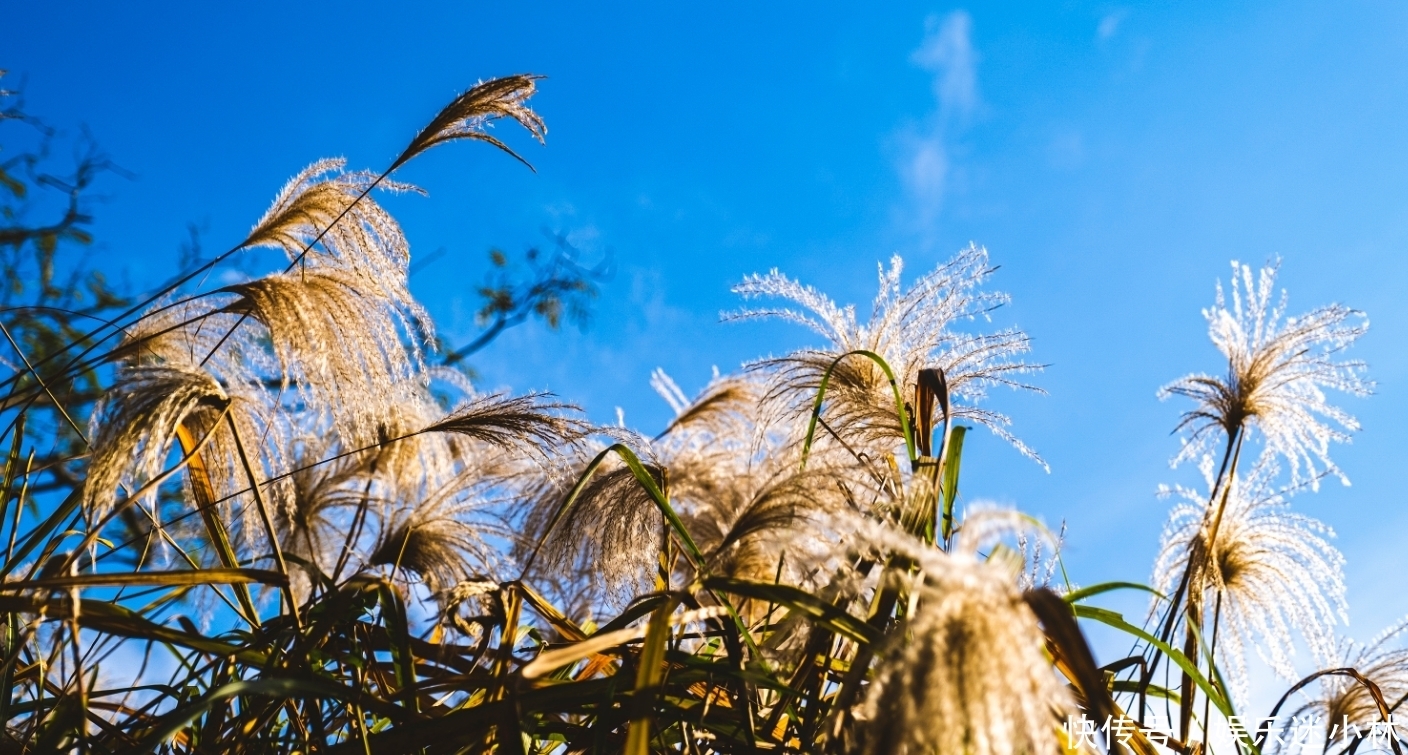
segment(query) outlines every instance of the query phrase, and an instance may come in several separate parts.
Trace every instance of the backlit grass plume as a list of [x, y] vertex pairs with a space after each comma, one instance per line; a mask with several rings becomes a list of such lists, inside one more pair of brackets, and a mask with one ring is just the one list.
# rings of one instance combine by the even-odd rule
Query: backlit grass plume
[[[229, 408], [230, 399], [222, 387], [204, 371], [176, 366], [139, 366], [123, 370], [120, 379], [109, 391], [95, 411], [91, 425], [92, 451], [84, 493], [86, 508], [100, 516], [112, 506], [119, 484], [126, 488], [130, 496], [165, 471], [167, 458], [177, 437], [178, 428], [194, 414], [201, 412], [223, 415]], [[222, 432], [225, 428], [207, 422], [210, 432]], [[155, 489], [146, 489], [146, 498], [155, 499]]]
[[[1189, 599], [1195, 610], [1214, 619], [1208, 626], [1217, 626], [1215, 648], [1231, 662], [1232, 681], [1244, 699], [1247, 692], [1247, 669], [1243, 650], [1251, 644], [1280, 675], [1295, 679], [1291, 654], [1297, 639], [1305, 643], [1317, 664], [1329, 663], [1335, 655], [1335, 626], [1348, 621], [1342, 555], [1327, 541], [1334, 533], [1320, 521], [1291, 512], [1283, 495], [1270, 487], [1276, 469], [1264, 463], [1246, 477], [1235, 476], [1227, 487], [1221, 522], [1215, 541], [1211, 540], [1213, 522], [1206, 492], [1179, 488], [1173, 490], [1184, 502], [1172, 509], [1152, 578], [1155, 589], [1171, 593], [1184, 573], [1189, 573]], [[1204, 458], [1203, 471], [1212, 486], [1212, 460]]]
[[[1362, 729], [1370, 729], [1373, 722], [1382, 721], [1381, 709], [1367, 686], [1359, 680], [1346, 674], [1327, 673], [1319, 678], [1319, 691], [1290, 713], [1291, 717], [1322, 722], [1324, 727], [1313, 733], [1321, 739], [1301, 743], [1285, 741], [1282, 751], [1291, 752], [1298, 746], [1324, 746], [1326, 752], [1347, 753], [1354, 745], [1355, 739], [1339, 736], [1347, 721]], [[1398, 621], [1367, 643], [1362, 644], [1347, 638], [1342, 639], [1334, 656], [1324, 669], [1353, 669], [1378, 688], [1384, 702], [1396, 718], [1401, 718], [1404, 700], [1408, 700], [1408, 648], [1403, 647], [1403, 637], [1408, 628], [1408, 618]], [[1395, 735], [1402, 740], [1406, 735], [1398, 730]]]
[[317, 268], [278, 274], [227, 288], [241, 297], [235, 307], [250, 314], [268, 329], [273, 352], [281, 365], [283, 385], [294, 386], [307, 396], [307, 404], [324, 412], [349, 443], [375, 438], [375, 416], [387, 413], [399, 398], [394, 391], [395, 386], [423, 369], [418, 343], [428, 335], [417, 326], [419, 320], [364, 286], [361, 278], [336, 269]]
[[[578, 571], [596, 582], [596, 586], [615, 599], [624, 598], [653, 581], [658, 552], [667, 537], [662, 513], [635, 473], [616, 456], [608, 454], [588, 477], [588, 463], [608, 447], [589, 443], [566, 460], [571, 476], [540, 474], [527, 496], [531, 503], [522, 528], [531, 538], [519, 549], [526, 568], [536, 564], [547, 571], [566, 572]], [[668, 489], [665, 469], [649, 454], [642, 459], [644, 472], [658, 488]], [[638, 448], [648, 449], [646, 439], [618, 431], [618, 437], [629, 438]]]
[[[692, 397], [660, 369], [648, 379], [674, 412], [654, 429], [592, 426], [576, 406], [545, 393], [480, 390], [450, 364], [471, 351], [520, 384], [512, 355], [479, 352], [509, 321], [488, 322], [481, 337], [432, 366], [434, 323], [411, 293], [410, 245], [397, 221], [370, 197], [395, 169], [438, 144], [467, 138], [510, 149], [486, 129], [507, 118], [541, 141], [546, 126], [528, 107], [538, 76], [513, 76], [477, 84], [441, 111], [382, 174], [346, 170], [342, 160], [320, 160], [293, 177], [246, 239], [67, 347], [42, 354], [54, 332], [5, 331], [37, 353], [0, 355], [17, 369], [0, 409], [0, 668], [0, 753], [552, 755], [587, 753], [722, 755], [1057, 755], [1064, 752], [1202, 755], [1221, 720], [1243, 715], [1249, 645], [1286, 678], [1315, 665], [1289, 692], [1321, 682], [1321, 695], [1300, 710], [1369, 727], [1408, 699], [1408, 656], [1385, 636], [1366, 647], [1333, 644], [1346, 613], [1343, 561], [1320, 522], [1289, 512], [1287, 496], [1334, 472], [1327, 448], [1358, 426], [1323, 393], [1369, 391], [1362, 365], [1339, 356], [1365, 329], [1362, 315], [1335, 305], [1292, 319], [1273, 301], [1274, 273], [1237, 266], [1230, 293], [1205, 313], [1228, 366], [1226, 377], [1188, 376], [1163, 391], [1195, 400], [1181, 424], [1208, 480], [1206, 492], [1180, 488], [1149, 587], [1126, 582], [1129, 563], [1115, 563], [1116, 581], [1071, 585], [1059, 541], [1027, 515], [973, 503], [991, 485], [961, 422], [984, 425], [1033, 457], [988, 402], [992, 386], [1026, 388], [1028, 338], [1022, 331], [973, 329], [1008, 297], [987, 290], [994, 268], [976, 245], [905, 285], [899, 257], [884, 267], [868, 318], [779, 272], [745, 278], [736, 293], [782, 304], [742, 310], [729, 319], [778, 318], [813, 329], [818, 344], [719, 373]], [[282, 248], [290, 264], [204, 288], [205, 274], [241, 248]], [[1157, 621], [1138, 627], [1104, 602], [1113, 590], [1154, 592]], [[581, 269], [536, 265], [533, 287], [581, 291]], [[1129, 554], [1134, 547], [1075, 535], [1073, 553]], [[1134, 642], [1104, 641], [1098, 663], [1082, 629], [1097, 624]], [[89, 419], [88, 431], [51, 437], [59, 415]], [[1265, 447], [1253, 463], [1240, 463], [1245, 438]], [[1060, 571], [1064, 593], [1041, 587]], [[1177, 727], [1157, 722], [1177, 705]], [[1247, 737], [1240, 752], [1270, 744]]]
[[369, 283], [398, 291], [404, 291], [410, 257], [409, 246], [399, 225], [391, 215], [365, 195], [374, 184], [390, 190], [418, 190], [410, 186], [376, 178], [367, 172], [343, 172], [345, 160], [338, 158], [317, 161], [292, 178], [278, 194], [269, 210], [256, 224], [244, 242], [245, 247], [271, 246], [283, 250], [291, 260], [307, 259], [325, 266], [338, 266], [357, 272]]
[[503, 555], [490, 541], [513, 536], [510, 531], [495, 521], [482, 490], [475, 489], [485, 481], [471, 473], [428, 492], [424, 498], [412, 498], [391, 504], [380, 525], [381, 533], [375, 548], [367, 557], [368, 565], [392, 567], [393, 573], [402, 570], [418, 574], [433, 595], [447, 590], [464, 580], [498, 575]]
[[588, 432], [590, 425], [572, 415], [580, 410], [574, 405], [550, 400], [547, 393], [531, 393], [519, 396], [492, 394], [474, 397], [466, 401], [428, 427], [427, 431], [457, 435], [504, 449], [549, 455], [561, 455], [571, 450]]
[[778, 298], [796, 305], [746, 309], [726, 315], [727, 320], [777, 318], [809, 328], [827, 340], [825, 347], [805, 349], [762, 361], [757, 365], [775, 376], [768, 395], [800, 411], [809, 410], [824, 375], [831, 370], [826, 421], [836, 432], [855, 444], [891, 449], [901, 436], [892, 389], [884, 372], [870, 359], [846, 354], [861, 350], [877, 354], [891, 366], [908, 403], [914, 404], [913, 386], [921, 368], [942, 368], [953, 400], [953, 417], [983, 424], [1027, 455], [1039, 460], [1033, 451], [1007, 431], [1010, 421], [1005, 415], [976, 405], [994, 385], [1032, 389], [1018, 377], [1040, 368], [1017, 358], [1029, 350], [1029, 338], [1017, 328], [976, 335], [956, 330], [959, 323], [986, 316], [1009, 300], [1006, 295], [980, 289], [993, 271], [986, 250], [972, 245], [905, 288], [901, 284], [902, 262], [898, 256], [880, 273], [879, 288], [868, 322], [859, 323], [853, 306], [840, 307], [823, 294], [776, 271], [750, 276], [732, 290], [745, 298]]
[[797, 444], [776, 423], [762, 397], [766, 388], [754, 375], [717, 376], [691, 401], [662, 369], [652, 373], [651, 384], [677, 413], [651, 447], [659, 464], [666, 470], [671, 496], [679, 510], [684, 526], [705, 556], [710, 573], [768, 581], [783, 573], [793, 585], [809, 581], [796, 567], [812, 560], [811, 550], [830, 548], [823, 531], [829, 517], [846, 508], [850, 498], [867, 490], [864, 480], [858, 479], [852, 464], [837, 465], [822, 457], [803, 469]]
[[374, 469], [369, 469], [363, 455], [335, 453], [338, 447], [325, 438], [311, 436], [304, 439], [295, 458], [296, 470], [278, 490], [282, 493], [275, 508], [274, 520], [284, 553], [296, 556], [306, 563], [305, 570], [311, 569], [334, 580], [341, 578], [341, 566], [350, 562], [357, 567], [355, 555], [365, 536], [378, 523], [374, 518], [389, 505], [387, 484], [378, 482]]
[[1265, 267], [1255, 277], [1250, 267], [1234, 262], [1230, 305], [1219, 282], [1214, 306], [1204, 311], [1212, 341], [1228, 361], [1225, 377], [1194, 373], [1167, 385], [1160, 392], [1161, 397], [1182, 396], [1192, 399], [1196, 405], [1184, 414], [1178, 428], [1188, 430], [1189, 438], [1174, 463], [1198, 457], [1223, 438], [1232, 446], [1249, 430], [1258, 429], [1265, 443], [1265, 453], [1284, 458], [1294, 483], [1306, 480], [1316, 487], [1321, 473], [1330, 473], [1349, 483], [1328, 455], [1331, 442], [1345, 442], [1359, 426], [1352, 415], [1326, 401], [1326, 388], [1358, 396], [1368, 395], [1373, 384], [1363, 377], [1364, 363], [1339, 359], [1339, 354], [1367, 331], [1368, 321], [1361, 313], [1338, 304], [1321, 307], [1299, 317], [1286, 317], [1287, 295], [1275, 296], [1276, 265]]
[[902, 553], [917, 566], [918, 576], [913, 582], [915, 612], [893, 631], [882, 653], [874, 682], [863, 704], [857, 751], [865, 753], [964, 753], [972, 755], [1057, 755], [1062, 751], [1052, 729], [1073, 704], [1043, 653], [1044, 637], [1016, 582], [1016, 575], [1005, 564], [980, 561], [978, 549], [991, 545], [990, 535], [1010, 530], [1011, 519], [1001, 512], [986, 512], [990, 527], [974, 519], [975, 529], [985, 531], [951, 554], [943, 553], [903, 533], [871, 527], [864, 537], [883, 550]]
[[544, 121], [528, 106], [527, 101], [536, 91], [536, 82], [543, 77], [534, 75], [512, 75], [479, 83], [451, 102], [413, 139], [387, 172], [392, 172], [414, 157], [439, 144], [461, 139], [479, 140], [494, 145], [527, 165], [525, 160], [500, 140], [488, 133], [486, 129], [499, 119], [508, 118], [517, 122], [541, 143], [547, 131]]

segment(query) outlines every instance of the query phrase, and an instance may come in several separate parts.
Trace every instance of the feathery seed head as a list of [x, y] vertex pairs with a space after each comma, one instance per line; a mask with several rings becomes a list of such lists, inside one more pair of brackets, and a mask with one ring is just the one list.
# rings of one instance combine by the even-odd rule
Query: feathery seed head
[[473, 489], [482, 483], [471, 472], [443, 486], [421, 501], [413, 504], [399, 504], [384, 520], [377, 546], [367, 558], [368, 564], [403, 569], [418, 574], [432, 593], [440, 594], [464, 580], [497, 573], [503, 559], [489, 538], [511, 538], [512, 534], [489, 518], [486, 503]]
[[[527, 494], [532, 503], [523, 529], [533, 537], [523, 545], [530, 550], [540, 539], [543, 544], [535, 568], [548, 572], [589, 574], [608, 598], [623, 598], [648, 585], [665, 535], [663, 515], [635, 473], [613, 454], [608, 454], [549, 533], [545, 531], [559, 511], [590, 460], [606, 448], [595, 442], [578, 446], [573, 456], [571, 477], [540, 477], [535, 489]], [[649, 440], [615, 428], [611, 430], [639, 455], [646, 471], [657, 486], [668, 493], [664, 469], [653, 455]]]
[[[1043, 652], [1044, 637], [1010, 570], [978, 559], [965, 550], [949, 556], [901, 532], [865, 524], [869, 531], [862, 536], [887, 550], [906, 554], [917, 562], [922, 574], [914, 582], [916, 612], [886, 638], [875, 679], [863, 705], [858, 745], [861, 752], [891, 754], [939, 753], [946, 755], [1056, 755], [1060, 750], [1052, 723], [1073, 706]], [[1006, 522], [988, 529], [985, 535], [1007, 529]]]
[[[1330, 659], [1324, 668], [1353, 668], [1377, 686], [1391, 711], [1408, 697], [1408, 648], [1403, 648], [1401, 640], [1408, 627], [1408, 617], [1392, 625], [1365, 645], [1346, 638], [1341, 640], [1334, 658]], [[1300, 706], [1290, 715], [1324, 721], [1324, 742], [1331, 744], [1333, 727], [1347, 721], [1364, 726], [1381, 720], [1381, 714], [1376, 701], [1365, 686], [1353, 678], [1340, 675], [1325, 675], [1320, 678], [1320, 693]], [[1344, 738], [1334, 743], [1344, 745], [1338, 751], [1342, 754], [1348, 752], [1359, 740]]]
[[881, 269], [879, 290], [868, 323], [859, 324], [853, 307], [841, 308], [822, 293], [776, 272], [750, 276], [732, 290], [746, 298], [771, 297], [789, 300], [801, 308], [778, 307], [747, 309], [723, 316], [727, 320], [777, 318], [808, 327], [830, 342], [825, 348], [799, 350], [783, 357], [764, 360], [755, 366], [774, 375], [766, 398], [786, 404], [799, 414], [809, 411], [825, 372], [835, 364], [827, 394], [826, 420], [842, 437], [889, 451], [901, 434], [888, 376], [871, 361], [855, 355], [835, 362], [842, 355], [861, 349], [876, 353], [890, 365], [911, 406], [919, 369], [933, 367], [943, 369], [953, 400], [953, 416], [982, 424], [1040, 463], [1040, 458], [1006, 430], [1011, 421], [1002, 414], [975, 406], [994, 384], [1037, 391], [1015, 377], [1041, 368], [1015, 358], [1029, 350], [1029, 338], [1016, 328], [977, 336], [954, 331], [957, 322], [985, 316], [1009, 300], [1005, 294], [982, 291], [979, 287], [992, 273], [986, 250], [972, 245], [918, 280], [906, 291], [901, 285], [902, 260], [894, 256], [889, 270]]
[[386, 506], [386, 488], [369, 475], [360, 455], [343, 456], [337, 453], [337, 446], [324, 436], [311, 435], [298, 444], [297, 469], [283, 485], [276, 486], [278, 504], [273, 510], [273, 523], [284, 553], [300, 557], [335, 581], [342, 575], [332, 573], [339, 561], [344, 561], [343, 547], [356, 549], [365, 524], [357, 528], [355, 511]]
[[[90, 425], [93, 450], [84, 491], [86, 510], [102, 515], [115, 503], [116, 488], [121, 484], [139, 486], [161, 474], [180, 425], [192, 414], [202, 411], [221, 412], [228, 406], [229, 398], [223, 388], [205, 371], [177, 366], [140, 366], [121, 370], [118, 379], [95, 408]], [[155, 490], [147, 495], [154, 501]]]
[[470, 139], [483, 141], [496, 146], [527, 165], [525, 160], [500, 140], [487, 133], [486, 129], [496, 120], [506, 117], [517, 122], [541, 143], [545, 139], [546, 129], [544, 121], [528, 106], [527, 101], [536, 91], [536, 83], [543, 76], [519, 74], [493, 79], [479, 83], [447, 105], [411, 142], [387, 172], [392, 172], [416, 156], [436, 145], [459, 139]]
[[[402, 310], [390, 304], [377, 292], [363, 287], [361, 278], [338, 269], [316, 268], [275, 275], [224, 289], [242, 298], [230, 308], [248, 312], [267, 328], [286, 386], [293, 382], [306, 397], [310, 411], [328, 414], [343, 439], [354, 448], [375, 437], [377, 417], [389, 414], [398, 399], [396, 386], [422, 373], [418, 337], [422, 336]], [[407, 349], [406, 338], [414, 345]]]
[[668, 471], [671, 501], [688, 531], [705, 556], [710, 573], [768, 581], [778, 578], [779, 556], [786, 542], [789, 558], [782, 564], [784, 580], [793, 585], [807, 584], [812, 572], [796, 568], [808, 560], [805, 553], [831, 547], [824, 530], [826, 515], [846, 508], [848, 489], [853, 496], [870, 488], [851, 463], [833, 464], [830, 455], [820, 454], [801, 472], [799, 448], [768, 428], [772, 422], [761, 399], [765, 388], [755, 376], [717, 376], [691, 401], [666, 373], [657, 369], [652, 376], [652, 385], [676, 411], [676, 417], [652, 445], [659, 463]]
[[575, 405], [547, 400], [550, 394], [536, 392], [514, 397], [497, 393], [473, 398], [463, 403], [426, 430], [435, 432], [454, 434], [502, 449], [524, 451], [541, 456], [558, 455], [579, 443], [589, 430], [589, 424], [570, 414], [581, 411]]
[[[1348, 623], [1342, 555], [1328, 541], [1334, 532], [1317, 520], [1290, 512], [1283, 494], [1271, 489], [1270, 482], [1277, 474], [1273, 464], [1263, 463], [1246, 478], [1233, 477], [1225, 488], [1226, 500], [1212, 552], [1208, 549], [1213, 517], [1204, 493], [1180, 487], [1173, 490], [1185, 501], [1174, 508], [1164, 532], [1153, 578], [1154, 586], [1162, 592], [1172, 592], [1186, 569], [1189, 573], [1188, 599], [1207, 610], [1221, 597], [1221, 618], [1227, 631], [1219, 634], [1218, 653], [1232, 662], [1233, 683], [1239, 697], [1245, 699], [1247, 686], [1244, 646], [1250, 642], [1277, 673], [1294, 680], [1293, 633], [1301, 635], [1318, 663], [1328, 662], [1335, 654], [1334, 627], [1339, 620]], [[1206, 457], [1202, 468], [1212, 488], [1212, 461]]]
[[1177, 395], [1191, 398], [1197, 405], [1183, 415], [1177, 429], [1189, 429], [1189, 436], [1173, 464], [1205, 454], [1220, 436], [1229, 440], [1254, 427], [1262, 432], [1264, 454], [1283, 457], [1289, 466], [1293, 485], [1307, 480], [1316, 488], [1321, 471], [1336, 475], [1347, 485], [1348, 480], [1329, 457], [1330, 442], [1345, 442], [1359, 426], [1354, 417], [1326, 401], [1324, 389], [1335, 389], [1358, 397], [1370, 394], [1373, 384], [1362, 376], [1366, 366], [1361, 362], [1336, 360], [1335, 356], [1368, 330], [1368, 322], [1362, 313], [1339, 305], [1322, 306], [1300, 317], [1285, 317], [1287, 294], [1273, 301], [1277, 264], [1267, 266], [1254, 277], [1250, 267], [1233, 262], [1230, 307], [1219, 282], [1214, 306], [1203, 311], [1213, 343], [1228, 360], [1226, 378], [1193, 373], [1161, 388], [1160, 398]]
[[242, 247], [279, 247], [293, 260], [306, 259], [317, 264], [338, 267], [357, 272], [368, 281], [397, 292], [405, 290], [410, 254], [407, 242], [399, 225], [391, 215], [365, 195], [375, 185], [391, 191], [421, 191], [416, 187], [383, 179], [378, 184], [375, 176], [365, 172], [342, 173], [345, 161], [339, 158], [317, 161], [290, 180], [281, 191], [270, 208], [254, 227]]

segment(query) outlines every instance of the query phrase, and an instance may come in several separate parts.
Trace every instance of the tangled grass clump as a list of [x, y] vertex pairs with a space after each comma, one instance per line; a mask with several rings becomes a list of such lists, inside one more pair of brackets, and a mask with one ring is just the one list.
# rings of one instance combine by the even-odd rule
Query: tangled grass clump
[[[1040, 462], [987, 400], [990, 388], [1033, 389], [1024, 332], [972, 328], [1007, 296], [986, 289], [994, 271], [985, 249], [973, 245], [905, 286], [899, 257], [883, 269], [870, 320], [777, 271], [747, 278], [735, 291], [797, 306], [741, 310], [732, 319], [777, 317], [812, 328], [824, 343], [720, 374], [692, 399], [660, 370], [651, 381], [676, 414], [657, 436], [588, 424], [576, 407], [544, 394], [482, 394], [453, 365], [464, 349], [436, 365], [433, 323], [408, 290], [410, 247], [394, 218], [372, 198], [403, 165], [441, 143], [479, 140], [523, 159], [485, 128], [496, 120], [520, 124], [540, 142], [547, 128], [530, 106], [538, 76], [511, 76], [477, 84], [434, 118], [383, 173], [344, 173], [342, 161], [319, 160], [288, 183], [247, 238], [143, 301], [38, 353], [12, 338], [0, 487], [0, 753], [772, 753], [1047, 755], [1078, 749], [1197, 755], [1214, 744], [1213, 720], [1236, 720], [1245, 646], [1268, 641], [1274, 669], [1295, 678], [1287, 646], [1300, 639], [1314, 652], [1324, 696], [1301, 708], [1389, 719], [1403, 702], [1408, 655], [1386, 643], [1336, 653], [1335, 620], [1344, 617], [1342, 561], [1322, 524], [1288, 511], [1290, 494], [1333, 472], [1328, 446], [1358, 426], [1323, 391], [1367, 392], [1360, 365], [1338, 357], [1364, 329], [1356, 312], [1328, 306], [1296, 320], [1270, 304], [1275, 273], [1238, 268], [1230, 309], [1221, 295], [1208, 317], [1227, 377], [1187, 376], [1164, 390], [1196, 401], [1182, 423], [1209, 479], [1207, 492], [1186, 490], [1167, 531], [1152, 588], [1121, 582], [1053, 589], [1036, 584], [1059, 563], [1059, 541], [1018, 512], [957, 505], [967, 424], [983, 426]], [[254, 245], [283, 249], [289, 266], [243, 283], [205, 292], [195, 286], [203, 272]], [[1152, 628], [1139, 628], [1091, 599], [1130, 586], [1153, 593]], [[1079, 622], [1103, 623], [1136, 639], [1129, 655], [1098, 665]], [[548, 299], [500, 299], [489, 308], [497, 329]], [[59, 447], [61, 432], [82, 450], [36, 464], [36, 449]], [[1266, 736], [1246, 731], [1232, 747], [1261, 751]], [[584, 294], [590, 283], [580, 277], [542, 290]], [[1105, 723], [1101, 742], [1074, 721]], [[1250, 475], [1238, 471], [1257, 446], [1263, 450]]]

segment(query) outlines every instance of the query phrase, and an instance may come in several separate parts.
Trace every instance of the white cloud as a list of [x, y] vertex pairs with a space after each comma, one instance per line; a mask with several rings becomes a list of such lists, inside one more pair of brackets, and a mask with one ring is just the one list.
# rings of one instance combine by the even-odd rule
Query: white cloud
[[911, 125], [900, 136], [903, 154], [899, 168], [915, 205], [912, 217], [925, 232], [932, 225], [944, 197], [952, 167], [948, 140], [968, 124], [981, 105], [976, 68], [978, 56], [972, 42], [972, 17], [966, 12], [958, 9], [943, 16], [934, 15], [925, 20], [926, 34], [921, 46], [910, 55], [911, 63], [932, 74], [933, 108], [920, 123]]
[[1121, 24], [1128, 14], [1126, 10], [1121, 9], [1107, 14], [1100, 19], [1097, 28], [1097, 36], [1099, 40], [1104, 41], [1113, 37], [1118, 31]]
[[927, 136], [910, 135], [907, 146], [910, 154], [904, 167], [904, 178], [921, 209], [931, 215], [936, 212], [943, 197], [949, 166], [948, 154], [939, 134]]
[[945, 119], [955, 118], [964, 119], [970, 117], [979, 104], [976, 70], [977, 56], [971, 41], [972, 18], [966, 11], [958, 10], [941, 17], [934, 15], [926, 19], [926, 36], [921, 47], [912, 54], [910, 60], [917, 66], [934, 74], [932, 85], [940, 116]]

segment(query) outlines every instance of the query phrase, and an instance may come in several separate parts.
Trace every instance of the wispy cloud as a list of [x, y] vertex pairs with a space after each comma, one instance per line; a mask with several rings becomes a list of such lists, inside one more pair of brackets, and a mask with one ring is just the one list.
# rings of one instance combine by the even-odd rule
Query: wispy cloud
[[910, 57], [911, 63], [932, 74], [933, 108], [920, 123], [910, 126], [901, 137], [904, 149], [900, 169], [915, 206], [914, 217], [925, 231], [932, 225], [942, 204], [953, 165], [947, 141], [968, 125], [981, 105], [976, 69], [978, 56], [972, 42], [972, 18], [966, 11], [958, 10], [942, 16], [930, 16], [926, 21], [926, 34], [922, 44]]
[[1097, 28], [1097, 36], [1100, 41], [1105, 41], [1111, 38], [1117, 34], [1122, 23], [1128, 15], [1127, 10], [1121, 9], [1104, 15], [1099, 22]]
[[972, 18], [966, 11], [956, 10], [942, 17], [930, 16], [926, 21], [926, 37], [921, 47], [912, 53], [910, 62], [934, 74], [932, 85], [941, 116], [945, 118], [968, 118], [979, 104], [976, 69], [977, 55], [972, 43]]

